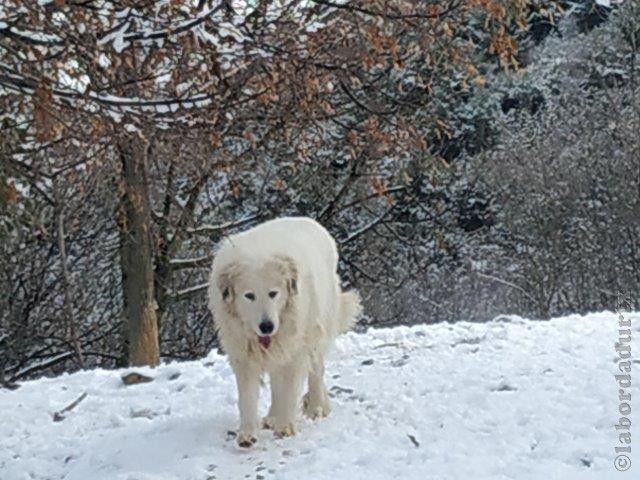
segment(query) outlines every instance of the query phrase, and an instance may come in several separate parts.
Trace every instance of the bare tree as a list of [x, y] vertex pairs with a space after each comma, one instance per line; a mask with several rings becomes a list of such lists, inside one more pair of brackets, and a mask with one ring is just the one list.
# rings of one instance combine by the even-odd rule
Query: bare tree
[[[124, 363], [155, 364], [160, 359], [162, 331], [174, 331], [177, 338], [189, 335], [181, 324], [164, 321], [180, 301], [202, 293], [204, 267], [210, 262], [211, 243], [230, 230], [282, 212], [304, 213], [320, 218], [338, 233], [345, 250], [375, 234], [378, 250], [389, 237], [411, 245], [413, 257], [430, 236], [413, 243], [407, 229], [415, 219], [401, 205], [423, 202], [428, 196], [419, 192], [454, 138], [455, 125], [446, 106], [465, 101], [470, 92], [483, 86], [483, 74], [474, 64], [481, 57], [509, 67], [518, 63], [514, 28], [529, 12], [520, 0], [382, 1], [325, 2], [293, 0], [285, 2], [170, 1], [162, 2], [34, 2], [10, 0], [0, 8], [0, 76], [2, 124], [7, 133], [2, 142], [2, 184], [19, 205], [34, 201], [26, 211], [14, 212], [28, 231], [41, 230], [41, 277], [52, 257], [63, 256], [69, 279], [75, 269], [95, 267], [90, 295], [68, 281], [76, 314], [66, 318], [87, 318], [74, 334], [81, 349], [65, 341], [49, 342], [43, 356], [63, 364], [69, 358], [113, 359], [113, 330], [121, 330]], [[53, 181], [70, 183], [62, 202], [73, 201], [78, 209], [67, 222], [66, 244], [52, 244], [49, 218], [35, 218], [57, 205], [51, 190]], [[28, 279], [24, 294], [40, 304], [56, 282], [45, 274], [41, 280]], [[23, 355], [10, 367], [13, 378], [24, 376], [33, 353]], [[38, 313], [13, 304], [12, 314], [19, 329], [34, 330], [18, 317]], [[354, 279], [367, 277], [365, 261], [356, 259], [348, 265]], [[22, 274], [7, 267], [7, 283], [13, 286]], [[96, 290], [104, 300], [98, 310], [89, 300]], [[377, 268], [385, 269], [394, 262], [389, 255]], [[87, 237], [99, 241], [102, 251], [88, 244]], [[108, 328], [95, 327], [103, 317], [108, 318]], [[447, 95], [453, 81], [457, 94]]]

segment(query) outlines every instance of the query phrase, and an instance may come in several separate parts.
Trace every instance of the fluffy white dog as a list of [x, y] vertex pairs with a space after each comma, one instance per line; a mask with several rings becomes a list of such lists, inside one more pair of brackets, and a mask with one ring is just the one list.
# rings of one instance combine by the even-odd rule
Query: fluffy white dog
[[237, 438], [239, 446], [249, 447], [256, 442], [256, 434], [259, 427], [258, 402], [261, 375], [268, 372], [271, 382], [271, 405], [268, 415], [262, 422], [263, 428], [271, 428], [277, 436], [295, 435], [295, 422], [305, 378], [308, 378], [308, 390], [303, 399], [303, 412], [313, 419], [329, 415], [330, 403], [324, 380], [324, 356], [337, 335], [349, 329], [361, 311], [360, 296], [354, 291], [342, 292], [337, 271], [338, 254], [334, 240], [320, 224], [309, 218], [291, 217], [272, 220], [224, 240], [215, 257], [210, 278], [209, 303], [223, 349], [227, 354], [236, 377], [239, 398], [240, 426]]

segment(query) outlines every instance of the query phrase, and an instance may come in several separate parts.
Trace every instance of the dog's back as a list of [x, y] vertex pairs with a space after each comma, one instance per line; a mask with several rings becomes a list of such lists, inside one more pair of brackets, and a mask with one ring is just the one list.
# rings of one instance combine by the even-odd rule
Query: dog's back
[[224, 243], [221, 252], [226, 249], [236, 249], [242, 252], [242, 255], [258, 258], [267, 258], [274, 255], [287, 255], [304, 265], [321, 264], [316, 266], [329, 267], [335, 271], [338, 259], [336, 246], [334, 240], [324, 227], [314, 220], [307, 217], [283, 217], [268, 221], [241, 233], [231, 236]]

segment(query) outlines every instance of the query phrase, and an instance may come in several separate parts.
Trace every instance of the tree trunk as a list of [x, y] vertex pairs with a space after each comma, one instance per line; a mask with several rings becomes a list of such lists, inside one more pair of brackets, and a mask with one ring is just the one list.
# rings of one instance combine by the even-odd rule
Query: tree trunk
[[76, 355], [78, 364], [81, 368], [85, 368], [84, 358], [78, 336], [76, 325], [70, 291], [71, 283], [68, 265], [64, 227], [64, 207], [60, 195], [56, 194], [57, 226], [58, 247], [60, 256], [63, 290], [63, 305], [66, 328], [66, 338], [72, 347]]
[[149, 144], [147, 140], [133, 134], [124, 136], [119, 139], [118, 146], [121, 163], [119, 228], [120, 232], [120, 259], [124, 307], [124, 357], [129, 365], [157, 365], [159, 361], [159, 344], [156, 305], [154, 290], [153, 250], [151, 242], [151, 222], [147, 176], [147, 157]]

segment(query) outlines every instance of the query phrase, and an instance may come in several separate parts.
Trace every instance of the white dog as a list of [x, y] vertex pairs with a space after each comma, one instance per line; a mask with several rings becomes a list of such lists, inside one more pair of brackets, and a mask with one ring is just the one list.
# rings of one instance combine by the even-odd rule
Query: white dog
[[336, 336], [352, 326], [361, 310], [359, 295], [354, 291], [342, 292], [337, 271], [338, 254], [334, 240], [320, 224], [309, 218], [291, 217], [272, 220], [224, 240], [215, 257], [210, 278], [209, 303], [223, 349], [227, 354], [236, 377], [239, 398], [240, 426], [237, 438], [239, 446], [248, 447], [256, 443], [256, 434], [260, 425], [257, 408], [261, 373], [269, 373], [271, 382], [271, 406], [267, 417], [263, 418], [262, 427], [273, 429], [277, 436], [295, 435], [295, 422], [304, 381], [308, 377], [308, 390], [303, 399], [303, 411], [308, 417], [317, 418], [330, 414], [330, 404], [324, 380], [324, 356]]

